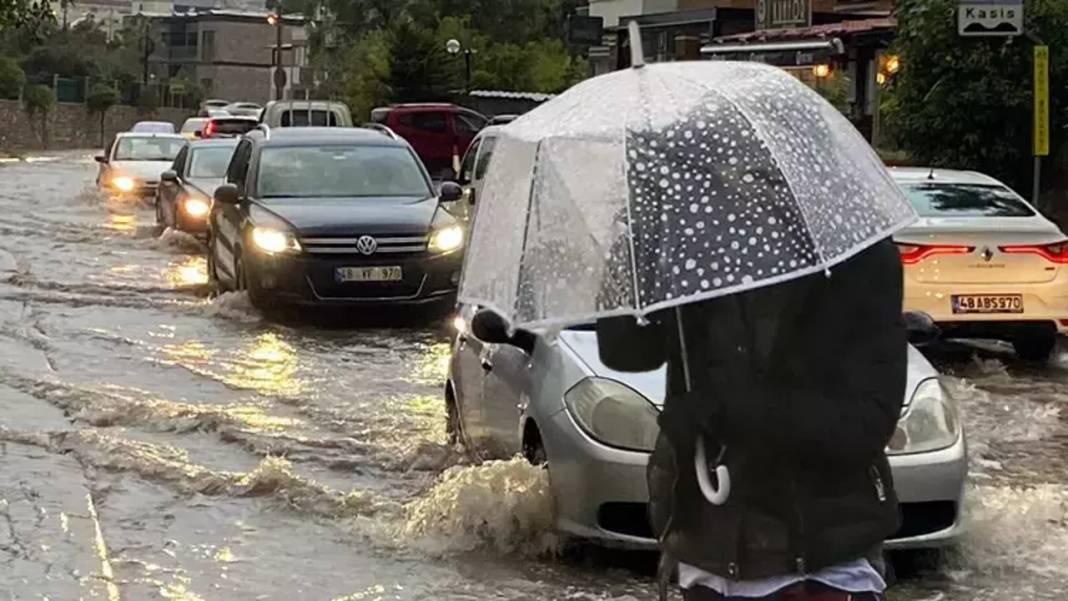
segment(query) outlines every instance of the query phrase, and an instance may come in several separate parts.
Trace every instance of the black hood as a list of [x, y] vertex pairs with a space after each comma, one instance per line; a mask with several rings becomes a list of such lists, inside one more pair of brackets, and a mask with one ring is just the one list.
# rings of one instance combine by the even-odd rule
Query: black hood
[[[436, 198], [398, 197], [363, 197], [359, 198], [321, 198], [271, 199], [266, 202], [257, 202], [255, 207], [284, 220], [301, 236], [336, 236], [358, 234], [426, 234], [438, 206]], [[257, 222], [257, 210], [251, 214], [253, 222]]]

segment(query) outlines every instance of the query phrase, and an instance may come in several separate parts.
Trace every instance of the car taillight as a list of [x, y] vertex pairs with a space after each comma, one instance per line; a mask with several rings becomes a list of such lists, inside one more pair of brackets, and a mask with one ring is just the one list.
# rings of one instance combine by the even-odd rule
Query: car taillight
[[209, 121], [204, 128], [203, 137], [211, 137], [215, 133], [216, 125], [214, 121]]
[[1068, 263], [1068, 240], [1064, 240], [1056, 243], [1041, 245], [1008, 245], [998, 247], [1002, 252], [1010, 254], [1035, 254], [1039, 255], [1053, 263], [1064, 264]]
[[958, 255], [971, 253], [975, 247], [960, 245], [925, 245], [898, 243], [897, 245], [902, 263], [908, 265], [915, 264], [928, 257], [938, 255]]

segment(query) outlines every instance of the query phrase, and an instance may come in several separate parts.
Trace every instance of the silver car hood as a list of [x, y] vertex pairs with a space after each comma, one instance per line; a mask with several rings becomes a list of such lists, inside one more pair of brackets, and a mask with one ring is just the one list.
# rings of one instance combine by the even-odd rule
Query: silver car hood
[[[569, 330], [559, 333], [560, 343], [567, 346], [578, 359], [584, 363], [590, 375], [616, 380], [630, 386], [658, 406], [662, 406], [665, 397], [666, 381], [666, 367], [662, 366], [654, 371], [637, 373], [621, 372], [610, 369], [601, 362], [595, 332], [583, 330]], [[921, 381], [938, 376], [937, 372], [925, 357], [913, 346], [908, 345], [908, 358], [907, 381], [904, 403], [909, 404], [916, 388]]]

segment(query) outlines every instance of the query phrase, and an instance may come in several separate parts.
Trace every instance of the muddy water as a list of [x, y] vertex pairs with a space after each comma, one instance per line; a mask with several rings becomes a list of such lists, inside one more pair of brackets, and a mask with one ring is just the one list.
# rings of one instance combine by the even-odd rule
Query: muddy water
[[[150, 207], [106, 200], [92, 190], [95, 166], [87, 155], [69, 152], [44, 161], [0, 164], [0, 444], [17, 445], [76, 464], [99, 526], [98, 567], [78, 577], [85, 587], [106, 580], [105, 598], [206, 600], [221, 599], [648, 599], [652, 583], [627, 560], [581, 562], [544, 557], [556, 542], [551, 530], [551, 503], [545, 474], [518, 461], [469, 467], [460, 451], [445, 444], [440, 391], [447, 359], [449, 331], [444, 323], [353, 328], [331, 323], [279, 323], [261, 318], [239, 294], [209, 299], [202, 249], [195, 240], [171, 232], [157, 237]], [[972, 530], [960, 551], [935, 570], [913, 575], [894, 592], [893, 599], [1061, 598], [1068, 580], [1068, 452], [1061, 408], [1068, 399], [1068, 366], [1026, 367], [999, 348], [952, 347], [935, 351], [949, 384], [963, 397], [974, 459], [969, 508]], [[36, 598], [43, 586], [12, 563], [13, 577], [0, 582], [5, 598]]]

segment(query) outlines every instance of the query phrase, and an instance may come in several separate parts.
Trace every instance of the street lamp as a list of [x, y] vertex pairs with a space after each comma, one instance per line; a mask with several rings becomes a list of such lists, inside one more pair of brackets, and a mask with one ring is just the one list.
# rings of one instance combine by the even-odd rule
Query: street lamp
[[449, 54], [454, 56], [462, 52], [464, 54], [465, 66], [465, 93], [470, 92], [471, 78], [471, 57], [476, 51], [469, 48], [464, 48], [460, 41], [456, 39], [449, 39], [446, 43], [445, 49]]
[[274, 67], [273, 80], [275, 87], [275, 100], [282, 100], [284, 96], [284, 90], [286, 83], [286, 75], [282, 66], [282, 34], [283, 24], [281, 3], [279, 2], [274, 11], [268, 14], [267, 19], [268, 24], [276, 28], [276, 40], [273, 59], [272, 63]]

